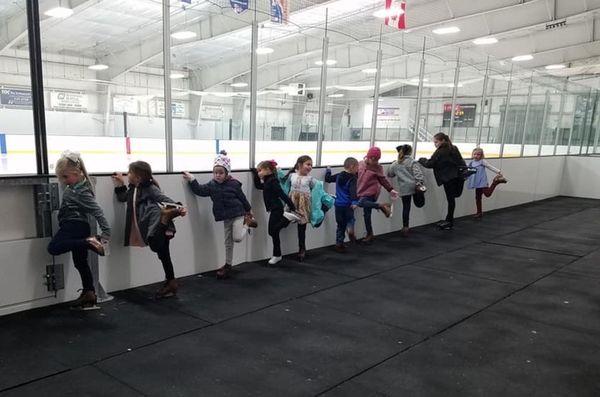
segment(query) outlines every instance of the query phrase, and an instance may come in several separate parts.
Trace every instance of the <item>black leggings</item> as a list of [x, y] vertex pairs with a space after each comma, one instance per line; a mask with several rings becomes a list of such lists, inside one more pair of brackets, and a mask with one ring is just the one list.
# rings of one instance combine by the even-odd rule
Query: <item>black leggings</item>
[[174, 273], [174, 269], [170, 253], [169, 245], [170, 239], [166, 236], [167, 226], [161, 223], [160, 222], [153, 235], [149, 237], [148, 241], [150, 249], [157, 254], [162, 264], [165, 273], [165, 277], [167, 281], [175, 279]]
[[443, 184], [445, 192], [448, 205], [448, 213], [447, 211], [446, 221], [452, 224], [454, 220], [454, 215], [456, 203], [455, 200], [456, 198], [461, 196], [463, 190], [464, 184], [464, 179], [460, 178], [455, 178]]
[[412, 195], [406, 195], [401, 197], [402, 201], [402, 213], [403, 227], [408, 227], [409, 225], [410, 212], [411, 208]]
[[305, 242], [306, 238], [306, 234], [307, 224], [302, 224], [304, 225], [297, 224], [298, 232], [299, 250], [305, 250], [306, 248]]
[[271, 237], [273, 242], [273, 256], [277, 257], [281, 257], [281, 251], [280, 238], [279, 234], [281, 230], [288, 226], [290, 222], [283, 216], [283, 209], [275, 209], [270, 212], [268, 227], [268, 233]]
[[67, 252], [71, 251], [74, 265], [80, 274], [82, 282], [82, 287], [84, 291], [94, 291], [94, 284], [92, 274], [88, 262], [88, 252], [89, 246], [85, 239], [90, 236], [90, 226], [88, 223], [79, 221], [66, 221], [61, 224], [59, 230], [50, 242], [47, 248], [48, 252], [54, 256], [63, 254]]

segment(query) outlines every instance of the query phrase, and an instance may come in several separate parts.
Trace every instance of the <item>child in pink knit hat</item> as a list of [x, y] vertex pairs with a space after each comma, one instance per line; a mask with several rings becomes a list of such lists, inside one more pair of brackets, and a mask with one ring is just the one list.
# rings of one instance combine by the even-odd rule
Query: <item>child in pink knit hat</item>
[[203, 197], [210, 197], [213, 203], [213, 214], [216, 221], [224, 221], [226, 257], [224, 265], [217, 270], [216, 276], [221, 279], [230, 277], [232, 267], [234, 242], [241, 242], [248, 232], [248, 228], [257, 226], [251, 211], [251, 207], [242, 190], [242, 183], [231, 177], [231, 162], [225, 151], [221, 151], [214, 161], [213, 174], [213, 179], [206, 184], [199, 184], [191, 173], [185, 172], [183, 178], [189, 182], [189, 186], [194, 194]]
[[371, 213], [374, 208], [382, 211], [386, 217], [391, 217], [391, 205], [388, 203], [378, 203], [377, 200], [382, 186], [388, 191], [393, 199], [397, 199], [398, 195], [384, 174], [383, 168], [379, 163], [381, 156], [381, 150], [377, 147], [370, 147], [364, 160], [359, 163], [357, 188], [358, 206], [363, 208], [365, 225], [367, 233], [365, 238], [361, 241], [368, 244], [372, 243], [374, 238], [371, 220]]

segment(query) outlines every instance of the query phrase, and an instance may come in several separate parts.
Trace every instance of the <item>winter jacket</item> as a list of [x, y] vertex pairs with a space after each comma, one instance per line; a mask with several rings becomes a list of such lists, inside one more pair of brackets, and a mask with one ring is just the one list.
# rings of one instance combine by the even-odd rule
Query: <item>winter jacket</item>
[[415, 194], [417, 184], [424, 185], [424, 177], [419, 163], [409, 156], [405, 156], [401, 163], [394, 161], [387, 170], [387, 176], [391, 178], [396, 178], [398, 188], [397, 190], [400, 196], [405, 196]]
[[363, 160], [359, 164], [357, 187], [357, 195], [359, 198], [364, 197], [373, 197], [377, 198], [379, 195], [381, 185], [389, 192], [394, 189], [384, 174], [383, 168], [380, 164], [374, 165], [367, 165]]
[[213, 203], [213, 214], [216, 221], [220, 221], [237, 218], [243, 216], [252, 209], [248, 201], [241, 188], [242, 184], [237, 179], [229, 178], [222, 183], [217, 183], [214, 179], [206, 184], [199, 184], [195, 179], [188, 183], [194, 194], [203, 197], [210, 197]]
[[442, 145], [433, 153], [432, 157], [428, 160], [424, 158], [419, 159], [420, 164], [427, 168], [432, 168], [434, 171], [434, 175], [438, 186], [442, 185], [454, 179], [459, 178], [459, 167], [464, 167], [466, 164], [460, 153], [460, 152], [456, 146]]
[[266, 176], [262, 182], [256, 170], [252, 170], [254, 178], [254, 183], [256, 188], [263, 191], [263, 197], [266, 209], [268, 212], [275, 211], [283, 211], [284, 207], [284, 202], [291, 210], [295, 210], [295, 206], [287, 194], [284, 192], [277, 176], [273, 174]]
[[334, 175], [332, 175], [331, 170], [327, 169], [325, 177], [325, 182], [330, 183], [336, 182], [336, 190], [335, 207], [344, 207], [346, 208], [358, 204], [357, 187], [357, 176], [344, 171]]
[[476, 168], [476, 173], [471, 175], [468, 180], [468, 189], [484, 188], [488, 186], [488, 179], [487, 177], [486, 168], [497, 174], [501, 172], [499, 169], [493, 166], [484, 159], [478, 160], [473, 160], [469, 163], [469, 167]]
[[[155, 233], [160, 221], [161, 210], [157, 203], [162, 202], [175, 203], [172, 199], [163, 194], [158, 186], [149, 182], [138, 185], [137, 189], [136, 202], [133, 204], [133, 198], [136, 187], [134, 185], [115, 187], [115, 192], [119, 201], [127, 203], [125, 231], [124, 245], [129, 247], [129, 240], [131, 231], [133, 212], [133, 205], [135, 205], [137, 221], [141, 236], [147, 245], [148, 241]], [[167, 230], [175, 234], [175, 226], [171, 220], [167, 226]]]
[[110, 238], [111, 230], [109, 224], [104, 216], [103, 211], [97, 203], [93, 192], [88, 181], [83, 181], [74, 185], [66, 187], [63, 193], [62, 202], [58, 214], [59, 226], [65, 222], [77, 221], [89, 223], [88, 215], [92, 215], [98, 223], [103, 237]]

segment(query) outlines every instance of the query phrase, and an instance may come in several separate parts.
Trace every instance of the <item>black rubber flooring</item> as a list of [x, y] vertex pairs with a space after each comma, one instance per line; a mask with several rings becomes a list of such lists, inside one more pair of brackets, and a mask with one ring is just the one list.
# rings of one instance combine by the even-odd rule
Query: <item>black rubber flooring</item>
[[276, 268], [268, 268], [259, 263], [241, 264], [234, 279], [218, 281], [208, 274], [183, 278], [179, 298], [161, 301], [152, 300], [155, 285], [115, 293], [115, 300], [102, 305], [102, 310], [82, 313], [69, 311], [66, 304], [0, 317], [0, 396], [440, 396], [600, 396], [600, 201], [560, 197], [486, 214], [483, 220], [459, 219], [453, 232], [442, 232], [429, 225], [413, 229], [408, 239], [395, 233], [377, 237], [373, 245], [353, 247], [345, 254], [336, 254], [331, 247], [309, 251], [306, 262], [298, 263], [292, 255]]

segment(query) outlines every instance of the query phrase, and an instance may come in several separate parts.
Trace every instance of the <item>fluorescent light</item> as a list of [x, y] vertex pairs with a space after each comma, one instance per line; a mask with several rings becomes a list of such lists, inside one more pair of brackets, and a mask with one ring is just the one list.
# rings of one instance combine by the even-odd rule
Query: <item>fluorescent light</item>
[[185, 78], [185, 75], [181, 73], [177, 72], [174, 72], [170, 74], [170, 78], [173, 79], [180, 79]]
[[171, 37], [176, 38], [174, 39], [182, 40], [194, 38], [197, 36], [197, 33], [196, 33], [192, 31], [179, 31], [171, 34]]
[[71, 16], [74, 12], [72, 9], [64, 7], [55, 7], [45, 12], [44, 14], [50, 17], [61, 18], [66, 18]]
[[363, 69], [362, 72], [366, 74], [375, 74], [377, 73], [377, 69], [375, 68], [366, 68], [368, 69]]
[[248, 83], [242, 82], [236, 82], [238, 83], [234, 83], [230, 84], [231, 87], [238, 88], [243, 88], [248, 86]]
[[460, 30], [458, 27], [454, 26], [449, 26], [451, 27], [447, 27], [435, 29], [433, 31], [434, 34], [442, 35], [456, 33], [460, 32]]
[[484, 38], [480, 38], [473, 40], [473, 43], [477, 45], [485, 45], [494, 44], [498, 42], [498, 39], [494, 37], [482, 37]]
[[105, 70], [109, 68], [110, 67], [104, 64], [95, 64], [93, 65], [88, 66], [88, 69], [96, 71], [100, 71]]
[[[330, 66], [337, 64], [337, 60], [328, 59], [326, 62], [327, 65]], [[322, 64], [324, 63], [320, 60], [315, 62], [315, 65], [320, 66], [324, 65]]]
[[[421, 80], [417, 78], [412, 78], [414, 79], [410, 79], [410, 82], [415, 83], [417, 83]], [[430, 80], [426, 78], [425, 79], [424, 77], [423, 82], [427, 82]]]
[[374, 16], [378, 18], [384, 18], [398, 16], [402, 15], [406, 12], [399, 7], [392, 7], [388, 10], [384, 9], [381, 9], [373, 13], [373, 17]]
[[274, 49], [267, 47], [259, 47], [256, 49], [256, 53], [259, 55], [263, 55], [270, 54], [274, 52]]
[[545, 69], [550, 70], [557, 70], [566, 68], [566, 65], [562, 64], [554, 64], [552, 65], [547, 65], [545, 68]]
[[527, 55], [521, 55], [513, 57], [512, 60], [513, 61], [515, 62], [528, 61], [533, 59], [533, 56], [529, 54], [525, 54]]
[[331, 94], [327, 96], [330, 98], [339, 98], [344, 97], [344, 94], [339, 93], [337, 94]]

